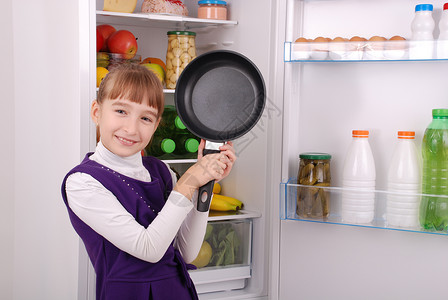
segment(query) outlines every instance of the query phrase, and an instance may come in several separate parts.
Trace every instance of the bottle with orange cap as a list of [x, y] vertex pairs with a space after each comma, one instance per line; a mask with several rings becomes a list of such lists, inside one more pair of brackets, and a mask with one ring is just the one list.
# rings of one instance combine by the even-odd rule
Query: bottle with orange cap
[[376, 175], [374, 157], [369, 142], [369, 130], [352, 130], [352, 136], [353, 138], [348, 150], [343, 167], [342, 182], [343, 191], [342, 194], [342, 202], [341, 213], [343, 222], [355, 224], [365, 224], [370, 223], [374, 220], [375, 202], [375, 195]]
[[418, 225], [418, 214], [420, 202], [421, 184], [421, 168], [420, 157], [415, 144], [415, 131], [398, 131], [398, 140], [395, 146], [389, 166], [388, 171], [387, 183], [389, 192], [387, 196], [386, 215], [388, 226], [393, 227], [416, 228]]

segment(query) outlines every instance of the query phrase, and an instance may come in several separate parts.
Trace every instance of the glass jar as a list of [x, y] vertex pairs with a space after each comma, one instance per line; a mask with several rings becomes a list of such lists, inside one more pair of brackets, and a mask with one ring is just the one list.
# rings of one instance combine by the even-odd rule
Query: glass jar
[[166, 58], [166, 89], [175, 89], [177, 81], [181, 73], [188, 64], [191, 61], [197, 56], [196, 52], [195, 39], [196, 33], [188, 31], [170, 31], [167, 33], [168, 37], [168, 44]]
[[227, 5], [225, 1], [217, 0], [202, 0], [198, 2], [199, 6], [198, 11], [198, 18], [207, 19], [227, 20]]
[[299, 184], [297, 194], [297, 201], [296, 212], [299, 217], [308, 218], [324, 218], [328, 217], [330, 206], [330, 194], [321, 187], [329, 187], [331, 179], [330, 165], [331, 155], [326, 153], [302, 153], [300, 156], [299, 169], [297, 183]]

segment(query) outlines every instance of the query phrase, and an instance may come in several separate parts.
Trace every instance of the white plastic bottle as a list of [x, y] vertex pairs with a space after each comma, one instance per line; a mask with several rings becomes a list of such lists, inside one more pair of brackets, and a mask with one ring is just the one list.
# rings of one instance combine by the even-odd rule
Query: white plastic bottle
[[342, 178], [342, 188], [343, 186], [341, 213], [343, 222], [358, 224], [364, 224], [372, 222], [374, 218], [375, 204], [375, 189], [376, 175], [374, 159], [368, 139], [369, 135], [369, 131], [365, 130], [353, 130], [352, 134], [353, 138], [344, 162]]
[[394, 150], [388, 170], [388, 190], [386, 210], [387, 224], [391, 227], [397, 227], [414, 228], [418, 226], [418, 215], [420, 202], [421, 184], [421, 166], [419, 153], [414, 142], [415, 135], [415, 131], [398, 131], [398, 140]]
[[445, 3], [443, 7], [441, 18], [438, 25], [439, 27], [439, 32], [440, 32], [437, 45], [438, 45], [437, 51], [437, 55], [439, 59], [444, 59], [448, 58], [448, 3]]
[[433, 33], [435, 28], [435, 22], [432, 15], [433, 9], [433, 4], [418, 4], [415, 8], [415, 15], [413, 20], [411, 24], [412, 36], [410, 45], [409, 54], [410, 59], [430, 59], [434, 58], [434, 37]]

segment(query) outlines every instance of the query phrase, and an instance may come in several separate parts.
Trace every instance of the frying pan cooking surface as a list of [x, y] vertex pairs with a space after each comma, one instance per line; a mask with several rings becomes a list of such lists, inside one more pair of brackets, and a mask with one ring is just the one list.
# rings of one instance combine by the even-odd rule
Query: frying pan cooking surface
[[213, 51], [198, 57], [187, 65], [178, 80], [175, 95], [176, 108], [181, 119], [187, 128], [196, 135], [204, 139], [216, 142], [232, 140], [241, 136], [253, 128], [261, 116], [265, 103], [265, 89], [264, 82], [259, 71], [253, 63], [243, 56], [235, 52], [227, 51]]

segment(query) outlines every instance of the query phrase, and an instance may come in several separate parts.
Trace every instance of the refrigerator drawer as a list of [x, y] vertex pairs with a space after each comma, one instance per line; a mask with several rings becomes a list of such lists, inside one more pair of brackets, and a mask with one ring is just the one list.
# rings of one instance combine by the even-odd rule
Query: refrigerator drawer
[[[376, 190], [369, 190], [335, 187], [326, 187], [303, 185], [297, 184], [297, 178], [292, 178], [280, 184], [281, 196], [280, 215], [281, 219], [344, 225], [426, 233], [448, 235], [448, 210], [440, 211], [448, 206], [448, 195], [430, 195], [415, 193], [404, 193]], [[429, 208], [425, 214], [425, 226], [420, 225], [419, 216], [425, 208]], [[428, 228], [426, 224], [434, 225], [440, 225], [439, 228]], [[439, 212], [429, 211], [434, 207], [439, 207]]]
[[249, 265], [244, 266], [237, 266], [225, 268], [213, 269], [206, 269], [190, 271], [190, 275], [195, 285], [198, 294], [213, 292], [230, 290], [239, 289], [243, 289], [246, 285], [246, 279], [251, 278], [251, 269]]
[[199, 294], [203, 293], [242, 289], [246, 286], [247, 279], [251, 277], [251, 255], [252, 233], [252, 219], [236, 219], [238, 220], [214, 221], [209, 221], [203, 245], [197, 259], [193, 262], [198, 268], [189, 272]]

